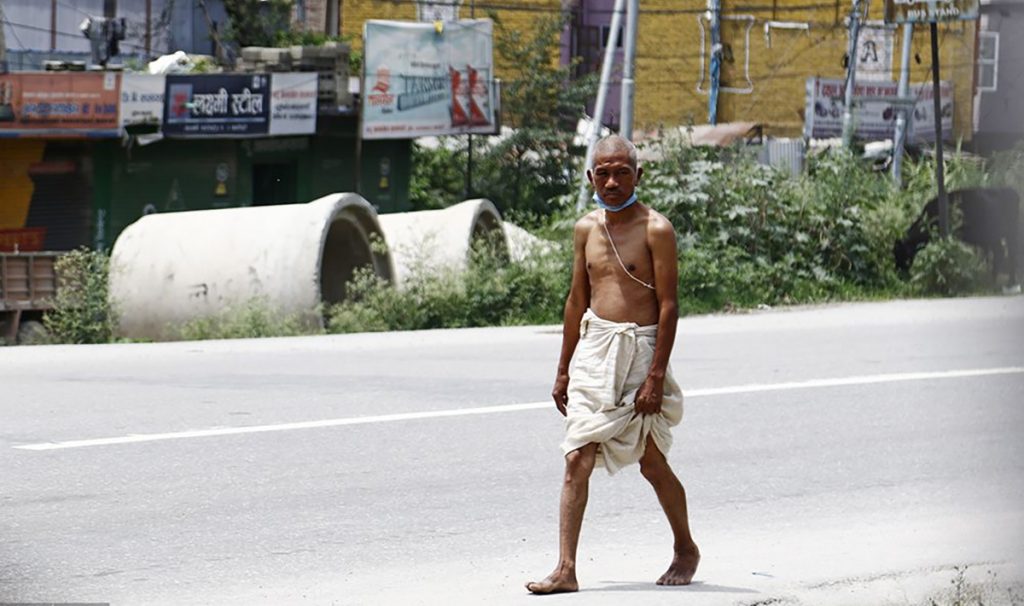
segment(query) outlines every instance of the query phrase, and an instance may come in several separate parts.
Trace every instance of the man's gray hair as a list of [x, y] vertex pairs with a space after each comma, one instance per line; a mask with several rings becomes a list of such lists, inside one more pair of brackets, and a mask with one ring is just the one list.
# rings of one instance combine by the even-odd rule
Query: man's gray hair
[[618, 153], [626, 153], [631, 167], [636, 170], [638, 163], [638, 154], [635, 145], [627, 139], [617, 134], [612, 134], [601, 139], [595, 144], [590, 168], [593, 169], [597, 159], [600, 156]]

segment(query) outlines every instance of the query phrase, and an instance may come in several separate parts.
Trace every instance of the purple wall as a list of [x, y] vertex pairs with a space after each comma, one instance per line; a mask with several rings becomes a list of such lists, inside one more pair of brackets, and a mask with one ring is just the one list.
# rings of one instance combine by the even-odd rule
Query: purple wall
[[[571, 10], [570, 21], [562, 36], [561, 47], [561, 60], [563, 65], [568, 64], [572, 56], [578, 56], [583, 59], [577, 70], [577, 74], [600, 73], [605, 43], [609, 33], [610, 24], [615, 0], [578, 0]], [[605, 109], [603, 123], [615, 127], [619, 124], [621, 100], [621, 89], [620, 85], [623, 54], [622, 47], [624, 42], [620, 33]], [[594, 100], [588, 103], [588, 112], [593, 112]]]

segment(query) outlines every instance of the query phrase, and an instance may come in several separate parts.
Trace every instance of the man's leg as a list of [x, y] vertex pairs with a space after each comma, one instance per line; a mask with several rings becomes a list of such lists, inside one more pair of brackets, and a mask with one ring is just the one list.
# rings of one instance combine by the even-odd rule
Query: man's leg
[[566, 455], [566, 468], [560, 503], [559, 544], [559, 561], [554, 571], [541, 582], [528, 582], [525, 587], [533, 593], [542, 594], [578, 591], [578, 584], [576, 574], [576, 555], [583, 517], [588, 497], [589, 480], [595, 464], [597, 444], [591, 443]]
[[691, 536], [689, 527], [685, 491], [681, 483], [673, 472], [664, 456], [655, 445], [653, 437], [648, 436], [644, 454], [640, 461], [641, 473], [651, 484], [667, 517], [674, 536], [674, 558], [669, 568], [656, 583], [660, 585], [688, 585], [695, 574], [700, 558], [699, 551]]

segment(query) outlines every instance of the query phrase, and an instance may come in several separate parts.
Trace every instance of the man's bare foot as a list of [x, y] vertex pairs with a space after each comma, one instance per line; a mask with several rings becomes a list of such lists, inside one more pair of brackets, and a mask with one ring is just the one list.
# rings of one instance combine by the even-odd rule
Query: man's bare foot
[[699, 551], [694, 544], [692, 548], [682, 552], [677, 552], [674, 556], [673, 560], [668, 569], [657, 581], [657, 585], [667, 585], [671, 586], [682, 585], [689, 585], [697, 569], [700, 559]]
[[538, 582], [527, 582], [525, 585], [526, 589], [532, 593], [540, 595], [559, 593], [574, 592], [578, 591], [578, 583], [574, 570], [563, 570], [560, 566], [546, 578], [542, 581]]

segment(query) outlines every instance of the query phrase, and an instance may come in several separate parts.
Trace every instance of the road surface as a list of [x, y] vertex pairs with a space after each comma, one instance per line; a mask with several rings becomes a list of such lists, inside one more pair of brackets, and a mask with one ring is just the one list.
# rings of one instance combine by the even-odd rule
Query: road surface
[[1024, 297], [870, 303], [687, 318], [680, 325], [672, 366], [687, 395], [685, 416], [669, 458], [688, 489], [692, 526], [704, 558], [692, 587], [665, 589], [651, 584], [669, 563], [671, 538], [653, 494], [634, 466], [613, 477], [596, 470], [580, 548], [581, 594], [538, 598], [527, 595], [522, 582], [544, 576], [555, 563], [562, 421], [548, 401], [560, 340], [559, 327], [527, 327], [187, 343], [0, 348], [0, 602], [105, 602], [118, 604], [535, 604], [537, 600], [559, 604], [917, 604], [945, 589], [964, 565], [967, 579], [1008, 596], [1024, 573]]

